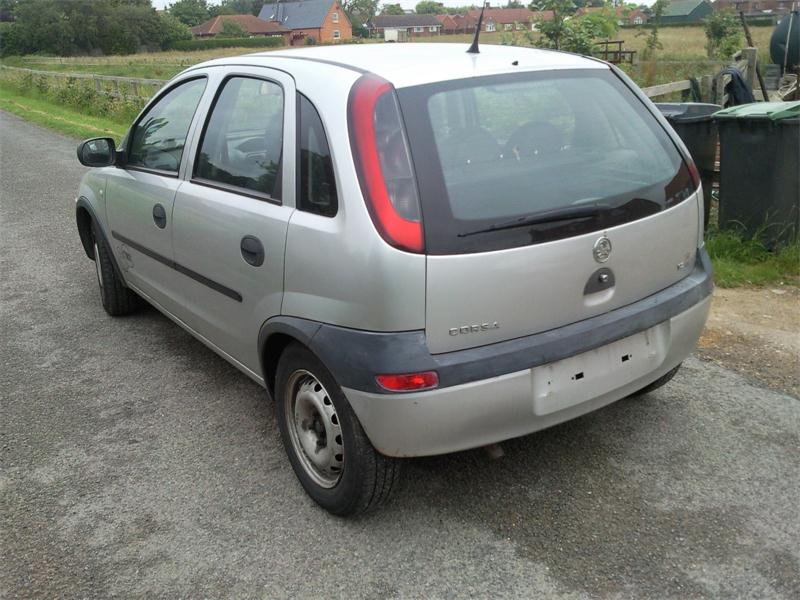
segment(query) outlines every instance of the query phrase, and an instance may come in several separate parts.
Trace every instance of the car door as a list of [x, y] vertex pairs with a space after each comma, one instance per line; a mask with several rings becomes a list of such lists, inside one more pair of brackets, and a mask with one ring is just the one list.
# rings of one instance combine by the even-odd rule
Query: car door
[[283, 291], [284, 250], [288, 221], [294, 209], [295, 157], [295, 91], [293, 79], [285, 73], [258, 67], [227, 67], [192, 151], [193, 164], [176, 196], [173, 214], [173, 242], [175, 262], [179, 269], [181, 305], [179, 317], [220, 350], [254, 373], [260, 373], [256, 339], [261, 325], [268, 317], [280, 314]]
[[169, 310], [175, 308], [168, 289], [174, 276], [172, 242], [172, 213], [175, 194], [180, 184], [179, 173], [190, 128], [207, 86], [207, 75], [193, 75], [178, 81], [162, 92], [159, 96], [137, 120], [129, 133], [125, 147], [124, 163], [121, 168], [110, 170], [106, 187], [106, 200], [109, 237], [127, 282]]

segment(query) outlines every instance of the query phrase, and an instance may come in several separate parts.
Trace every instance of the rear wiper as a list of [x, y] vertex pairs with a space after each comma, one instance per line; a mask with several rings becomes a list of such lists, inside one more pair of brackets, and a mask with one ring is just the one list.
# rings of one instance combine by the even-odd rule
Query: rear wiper
[[589, 218], [610, 212], [612, 208], [608, 205], [593, 204], [589, 205], [572, 206], [540, 212], [506, 221], [502, 221], [480, 229], [459, 233], [457, 237], [465, 237], [477, 234], [522, 227], [532, 225]]

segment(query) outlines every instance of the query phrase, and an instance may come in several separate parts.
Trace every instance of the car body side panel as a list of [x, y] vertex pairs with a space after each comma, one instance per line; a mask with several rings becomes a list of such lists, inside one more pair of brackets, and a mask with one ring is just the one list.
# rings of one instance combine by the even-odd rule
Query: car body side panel
[[339, 210], [333, 219], [297, 210], [292, 216], [287, 237], [283, 314], [301, 317], [344, 327], [376, 331], [400, 331], [424, 328], [425, 306], [425, 256], [404, 252], [389, 246], [376, 231], [366, 207], [354, 167], [347, 126], [347, 101], [349, 89], [360, 74], [341, 69], [342, 76], [339, 80], [321, 79], [313, 76], [314, 62], [295, 61], [299, 64], [296, 75], [297, 87], [317, 108], [328, 138], [336, 175]]

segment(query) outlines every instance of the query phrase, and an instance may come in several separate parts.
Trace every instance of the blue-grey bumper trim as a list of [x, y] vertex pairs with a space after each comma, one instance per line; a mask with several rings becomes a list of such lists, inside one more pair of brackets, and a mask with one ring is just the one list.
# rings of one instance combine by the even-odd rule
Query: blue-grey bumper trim
[[263, 344], [272, 332], [298, 329], [306, 333], [304, 342], [323, 362], [343, 387], [374, 393], [386, 393], [375, 381], [376, 374], [417, 372], [435, 370], [439, 376], [439, 389], [507, 374], [553, 362], [594, 349], [650, 328], [687, 310], [710, 295], [713, 288], [711, 263], [705, 249], [698, 249], [694, 270], [679, 282], [646, 298], [607, 313], [555, 329], [490, 345], [440, 354], [429, 354], [424, 331], [389, 333], [370, 332], [314, 323], [313, 332], [309, 337], [310, 321], [291, 317], [282, 317], [269, 321], [262, 330], [260, 337]]

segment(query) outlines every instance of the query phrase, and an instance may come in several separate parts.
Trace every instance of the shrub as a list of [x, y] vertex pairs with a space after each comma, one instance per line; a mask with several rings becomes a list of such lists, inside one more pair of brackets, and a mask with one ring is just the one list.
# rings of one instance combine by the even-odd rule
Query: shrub
[[730, 58], [743, 46], [743, 37], [739, 20], [733, 12], [728, 10], [715, 12], [705, 20], [704, 28], [707, 40], [706, 45], [707, 54], [711, 58]]

